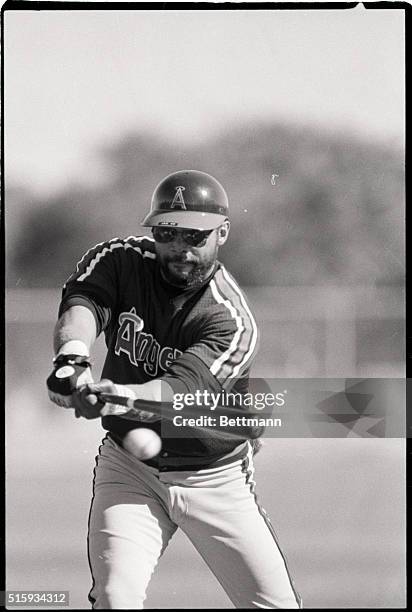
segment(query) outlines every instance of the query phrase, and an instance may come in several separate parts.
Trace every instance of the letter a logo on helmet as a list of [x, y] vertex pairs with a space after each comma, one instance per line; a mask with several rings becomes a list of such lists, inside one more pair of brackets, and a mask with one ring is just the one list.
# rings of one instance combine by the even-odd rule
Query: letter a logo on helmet
[[191, 229], [208, 230], [217, 228], [228, 218], [229, 212], [228, 198], [222, 185], [212, 176], [204, 172], [193, 170], [183, 170], [171, 174], [166, 177], [158, 184], [153, 193], [150, 211], [143, 220], [142, 225], [146, 227], [167, 226], [179, 227]]
[[184, 200], [183, 193], [186, 187], [182, 186], [178, 186], [174, 189], [176, 189], [176, 193], [171, 204], [171, 208], [179, 208], [182, 210], [187, 210], [186, 207]]

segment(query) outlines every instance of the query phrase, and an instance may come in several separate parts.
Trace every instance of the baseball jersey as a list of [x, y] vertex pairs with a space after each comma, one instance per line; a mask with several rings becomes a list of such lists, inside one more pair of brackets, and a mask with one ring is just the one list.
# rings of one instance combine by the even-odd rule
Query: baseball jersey
[[[95, 317], [98, 334], [104, 332], [107, 350], [102, 376], [120, 384], [141, 384], [156, 378], [165, 379], [175, 393], [194, 394], [198, 391], [245, 393], [248, 389], [249, 371], [258, 346], [258, 329], [243, 291], [223, 265], [218, 260], [212, 273], [200, 286], [184, 289], [175, 287], [166, 282], [161, 274], [156, 254], [155, 244], [152, 238], [131, 236], [124, 239], [115, 238], [97, 245], [86, 253], [64, 287], [58, 316], [73, 305], [83, 305], [90, 309]], [[102, 417], [102, 424], [118, 442], [131, 429], [142, 427], [153, 429], [162, 437], [162, 454], [146, 463], [160, 465], [162, 470], [209, 466], [238, 447], [241, 441], [217, 436], [210, 430], [200, 432], [194, 428], [190, 436], [174, 438], [165, 428], [174, 426], [164, 420], [142, 423], [115, 416]]]

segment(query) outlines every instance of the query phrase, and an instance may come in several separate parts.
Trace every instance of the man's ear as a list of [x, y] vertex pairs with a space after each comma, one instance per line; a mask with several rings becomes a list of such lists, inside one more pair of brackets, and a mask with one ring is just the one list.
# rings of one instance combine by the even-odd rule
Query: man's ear
[[230, 229], [230, 224], [229, 220], [225, 220], [225, 221], [218, 229], [218, 245], [221, 246], [225, 243], [228, 237]]

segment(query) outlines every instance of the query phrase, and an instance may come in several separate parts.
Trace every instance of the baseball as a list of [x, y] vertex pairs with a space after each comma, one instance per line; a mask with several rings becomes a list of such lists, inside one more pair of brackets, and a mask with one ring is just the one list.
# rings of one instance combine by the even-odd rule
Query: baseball
[[126, 434], [123, 440], [123, 448], [126, 450], [138, 459], [143, 460], [151, 459], [160, 452], [162, 444], [161, 439], [156, 432], [146, 428], [138, 428], [130, 431]]

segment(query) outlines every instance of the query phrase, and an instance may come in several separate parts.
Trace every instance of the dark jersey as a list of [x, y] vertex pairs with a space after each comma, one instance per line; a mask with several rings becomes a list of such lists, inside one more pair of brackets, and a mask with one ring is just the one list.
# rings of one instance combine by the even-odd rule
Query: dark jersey
[[[223, 265], [218, 261], [212, 275], [199, 287], [184, 290], [170, 285], [163, 279], [156, 258], [155, 243], [150, 237], [130, 237], [123, 239], [116, 238], [99, 244], [87, 252], [64, 287], [59, 315], [76, 303], [87, 307], [94, 313], [98, 334], [104, 332], [108, 351], [101, 376], [120, 384], [140, 384], [156, 378], [165, 379], [176, 393], [193, 393], [206, 390], [216, 393], [227, 391], [243, 393], [247, 391], [249, 370], [257, 348], [258, 330], [244, 294]], [[130, 429], [142, 426], [151, 428], [161, 435], [163, 469], [170, 469], [174, 466], [209, 465], [234, 449], [240, 443], [235, 438], [223, 439], [209, 430], [198, 437], [194, 428], [190, 437], [173, 438], [164, 421], [141, 423], [114, 416], [102, 418], [103, 427], [119, 440]]]

